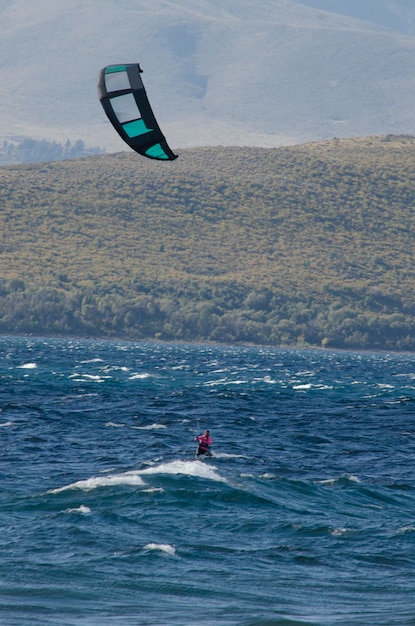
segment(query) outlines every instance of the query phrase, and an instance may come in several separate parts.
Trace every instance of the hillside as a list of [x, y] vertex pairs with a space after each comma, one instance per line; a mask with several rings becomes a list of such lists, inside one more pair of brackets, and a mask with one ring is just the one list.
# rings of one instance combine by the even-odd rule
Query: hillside
[[415, 270], [414, 259], [415, 137], [387, 136], [368, 138], [335, 140], [284, 148], [203, 148], [183, 150], [175, 163], [151, 162], [129, 153], [94, 156], [78, 160], [0, 168], [1, 243], [0, 260], [0, 331], [148, 338], [415, 350]]
[[415, 34], [415, 8], [413, 0], [400, 0], [391, 2], [390, 0], [334, 0], [295, 0], [297, 3], [325, 11], [333, 12], [367, 21], [384, 26], [387, 28], [413, 35]]
[[9, 0], [0, 4], [0, 78], [3, 88], [0, 103], [0, 148], [7, 141], [0, 158], [23, 158], [27, 140], [72, 145], [82, 140], [87, 149], [122, 150], [126, 148], [108, 122], [98, 101], [96, 87], [99, 70], [109, 63], [139, 62], [144, 72], [143, 79], [157, 118], [172, 149], [218, 145], [275, 147], [337, 137], [413, 133], [415, 128], [415, 62], [414, 11], [413, 0], [256, 0], [94, 0]]

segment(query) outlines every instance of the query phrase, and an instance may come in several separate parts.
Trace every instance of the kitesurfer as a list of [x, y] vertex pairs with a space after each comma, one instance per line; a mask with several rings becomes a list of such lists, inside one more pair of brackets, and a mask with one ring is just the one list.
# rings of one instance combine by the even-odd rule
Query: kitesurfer
[[198, 457], [202, 455], [211, 456], [210, 447], [212, 444], [212, 438], [210, 437], [209, 430], [206, 430], [204, 434], [200, 435], [195, 438], [195, 441], [198, 441], [199, 443], [198, 449], [196, 455]]

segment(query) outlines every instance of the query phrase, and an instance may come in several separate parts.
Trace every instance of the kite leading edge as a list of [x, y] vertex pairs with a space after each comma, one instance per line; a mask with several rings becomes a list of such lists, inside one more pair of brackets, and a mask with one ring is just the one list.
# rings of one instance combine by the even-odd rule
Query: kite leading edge
[[169, 147], [159, 127], [152, 110], [140, 75], [142, 71], [139, 64], [110, 65], [102, 69], [99, 75], [98, 88], [99, 98], [107, 116], [123, 140], [134, 150], [140, 154], [149, 158], [159, 160], [173, 160], [178, 157]]

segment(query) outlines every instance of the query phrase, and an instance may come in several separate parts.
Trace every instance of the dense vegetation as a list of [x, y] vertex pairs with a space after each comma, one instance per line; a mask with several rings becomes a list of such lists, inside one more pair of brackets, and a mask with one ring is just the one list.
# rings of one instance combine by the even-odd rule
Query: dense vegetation
[[415, 276], [414, 257], [415, 137], [389, 137], [337, 140], [278, 149], [246, 148], [201, 148], [182, 151], [174, 163], [151, 162], [131, 153], [94, 156], [80, 160], [0, 168], [0, 216], [3, 236], [0, 245], [0, 332], [148, 338], [361, 348], [415, 350]]

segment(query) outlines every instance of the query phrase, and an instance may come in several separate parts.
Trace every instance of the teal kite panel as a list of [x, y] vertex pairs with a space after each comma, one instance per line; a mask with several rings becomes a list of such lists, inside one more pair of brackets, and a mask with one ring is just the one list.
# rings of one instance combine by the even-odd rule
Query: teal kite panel
[[160, 144], [156, 144], [151, 147], [145, 151], [145, 154], [150, 157], [160, 159], [169, 159], [168, 154], [167, 156]]
[[151, 131], [153, 130], [148, 128], [147, 127], [143, 119], [133, 121], [122, 124], [124, 130], [130, 138], [136, 137]]
[[124, 71], [128, 70], [126, 65], [115, 65], [113, 66], [109, 66], [105, 68], [105, 72], [106, 74]]

